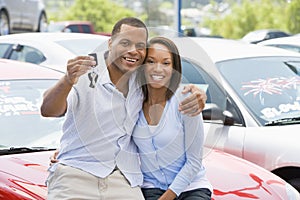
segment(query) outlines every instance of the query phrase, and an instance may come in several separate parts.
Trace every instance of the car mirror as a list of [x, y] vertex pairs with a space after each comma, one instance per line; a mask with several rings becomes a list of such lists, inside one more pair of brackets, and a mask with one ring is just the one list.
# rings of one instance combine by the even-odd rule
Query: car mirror
[[204, 108], [203, 112], [202, 110], [202, 115], [204, 120], [219, 120], [223, 122], [225, 126], [226, 125], [233, 125], [235, 121], [233, 115], [230, 111], [226, 110], [225, 111], [216, 106], [213, 106], [209, 108]]

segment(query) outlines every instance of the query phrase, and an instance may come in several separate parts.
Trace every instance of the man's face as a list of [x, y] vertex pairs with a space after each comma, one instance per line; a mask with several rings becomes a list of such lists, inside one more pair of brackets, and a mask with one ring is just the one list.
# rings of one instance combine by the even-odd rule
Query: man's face
[[143, 28], [139, 28], [123, 24], [121, 27], [120, 31], [114, 38], [109, 41], [109, 51], [110, 49], [109, 55], [113, 66], [117, 67], [122, 73], [131, 72], [137, 69], [143, 62], [145, 58], [146, 52], [147, 31]]

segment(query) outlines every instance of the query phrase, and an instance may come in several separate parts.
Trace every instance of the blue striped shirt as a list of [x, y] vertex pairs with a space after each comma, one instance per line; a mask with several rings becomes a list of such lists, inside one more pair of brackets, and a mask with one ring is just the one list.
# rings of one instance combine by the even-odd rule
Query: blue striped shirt
[[[135, 124], [138, 118], [138, 114], [142, 107], [143, 95], [135, 80], [135, 75], [131, 76], [129, 83], [129, 91], [126, 98], [112, 83], [103, 57], [98, 57], [98, 66], [93, 70], [100, 75], [95, 88], [89, 87], [90, 81], [87, 74], [80, 77], [79, 81], [74, 87], [68, 97], [68, 105], [65, 122], [63, 126], [63, 135], [61, 139], [60, 151], [58, 157], [59, 162], [66, 165], [81, 169], [98, 177], [104, 178], [110, 174], [116, 166], [121, 170], [132, 186], [141, 185], [143, 178], [140, 169], [140, 165], [135, 144], [131, 139], [131, 135]], [[53, 172], [57, 165], [53, 165], [49, 170]]]

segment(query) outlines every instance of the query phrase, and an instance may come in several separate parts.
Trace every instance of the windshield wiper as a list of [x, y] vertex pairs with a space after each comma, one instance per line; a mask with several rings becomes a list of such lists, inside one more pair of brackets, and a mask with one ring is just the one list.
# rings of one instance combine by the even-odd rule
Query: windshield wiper
[[1, 149], [0, 150], [0, 155], [2, 155], [17, 154], [22, 153], [29, 153], [33, 152], [46, 151], [55, 150], [55, 148], [38, 147], [9, 147], [11, 148]]
[[272, 121], [265, 123], [265, 126], [270, 126], [283, 125], [287, 125], [300, 123], [300, 117], [294, 117], [292, 118], [285, 118], [277, 120]]

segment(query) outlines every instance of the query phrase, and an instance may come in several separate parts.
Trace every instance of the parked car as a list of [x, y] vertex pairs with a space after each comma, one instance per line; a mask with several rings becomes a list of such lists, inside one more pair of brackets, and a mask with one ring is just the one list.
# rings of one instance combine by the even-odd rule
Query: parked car
[[45, 7], [43, 0], [0, 0], [0, 35], [6, 35], [11, 33], [24, 32], [42, 32], [46, 31], [47, 25], [47, 17]]
[[206, 136], [205, 146], [227, 152], [252, 162], [276, 174], [291, 184], [300, 191], [300, 157], [298, 153], [300, 149], [299, 141], [300, 137], [300, 78], [297, 71], [300, 61], [300, 54], [276, 48], [247, 44], [232, 40], [208, 38], [180, 38], [174, 39], [183, 57], [183, 82], [205, 85], [208, 98], [203, 113]]
[[65, 68], [68, 60], [78, 55], [86, 55], [94, 51], [98, 48], [107, 48], [107, 42], [109, 37], [105, 36], [89, 34], [77, 33], [20, 33], [18, 34], [8, 35], [0, 37], [0, 58], [3, 58], [28, 62], [38, 64], [59, 70], [65, 72]]
[[252, 31], [246, 34], [242, 39], [242, 41], [255, 44], [262, 41], [271, 39], [275, 38], [286, 37], [292, 35], [290, 34], [280, 30], [272, 29], [260, 29], [262, 30], [258, 30]]
[[50, 22], [47, 28], [47, 32], [68, 32], [81, 33], [96, 34], [109, 36], [112, 34], [108, 33], [100, 32], [95, 32], [93, 24], [89, 21], [60, 21], [56, 22]]
[[257, 43], [260, 45], [271, 46], [280, 48], [288, 50], [293, 51], [300, 53], [300, 37], [298, 36], [291, 36], [289, 37], [285, 37], [272, 39], [264, 41]]
[[212, 35], [210, 30], [206, 28], [190, 27], [182, 26], [182, 31], [184, 36], [193, 37], [208, 37], [219, 38], [223, 38], [222, 36], [218, 35]]
[[[4, 59], [0, 59], [0, 128], [0, 198], [5, 199], [24, 200], [35, 199], [39, 200], [46, 199], [47, 193], [47, 189], [45, 182], [48, 175], [47, 169], [49, 166], [49, 156], [53, 155], [54, 151], [58, 146], [58, 142], [60, 138], [62, 125], [64, 118], [45, 118], [40, 115], [39, 109], [42, 99], [43, 92], [57, 81], [63, 75], [60, 72], [37, 65]], [[204, 164], [207, 170], [207, 176], [214, 188], [213, 197], [214, 200], [241, 200], [245, 199], [300, 200], [299, 193], [289, 184], [279, 177], [264, 169], [247, 161], [220, 151], [209, 149], [205, 149], [204, 158]]]

